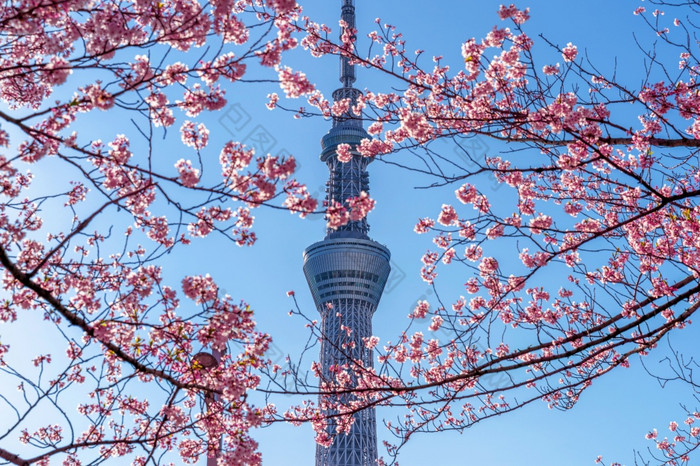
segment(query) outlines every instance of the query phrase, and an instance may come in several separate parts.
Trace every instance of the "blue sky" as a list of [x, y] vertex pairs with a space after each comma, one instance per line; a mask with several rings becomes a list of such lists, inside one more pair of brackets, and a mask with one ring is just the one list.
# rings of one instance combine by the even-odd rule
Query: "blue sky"
[[[616, 372], [596, 382], [583, 396], [575, 408], [567, 412], [549, 411], [545, 403], [535, 403], [514, 413], [482, 422], [464, 432], [414, 436], [399, 456], [401, 466], [432, 464], [449, 465], [529, 466], [592, 465], [597, 455], [629, 465], [633, 464], [633, 451], [653, 446], [643, 435], [655, 426], [662, 434], [669, 421], [683, 417], [678, 401], [690, 400], [683, 387], [660, 388], [635, 359], [630, 369]], [[319, 216], [304, 221], [283, 211], [257, 208], [255, 229], [259, 239], [253, 248], [243, 248], [209, 237], [164, 258], [165, 274], [175, 284], [185, 275], [210, 273], [233, 298], [246, 300], [255, 311], [259, 329], [274, 336], [273, 357], [300, 352], [307, 335], [303, 322], [287, 315], [292, 303], [285, 291], [294, 289], [301, 309], [309, 316], [316, 312], [302, 272], [302, 250], [324, 237], [324, 223]], [[375, 334], [385, 340], [394, 338], [408, 323], [406, 316], [419, 299], [432, 300], [432, 290], [419, 278], [420, 260], [431, 240], [412, 232], [418, 217], [436, 216], [442, 204], [452, 198], [455, 186], [432, 190], [414, 189], [433, 181], [382, 162], [370, 164], [370, 187], [378, 206], [369, 216], [372, 238], [391, 248], [393, 273], [374, 319]], [[531, 18], [525, 29], [534, 38], [540, 33], [557, 45], [573, 42], [601, 69], [610, 73], [616, 65], [620, 79], [637, 88], [644, 71], [633, 33], [649, 37], [640, 19], [631, 13], [641, 3], [628, 0], [572, 2], [541, 0], [516, 6], [531, 8]], [[259, 151], [294, 154], [300, 164], [299, 177], [315, 193], [320, 193], [328, 175], [326, 166], [319, 161], [320, 139], [331, 126], [320, 118], [294, 120], [289, 113], [265, 109], [266, 93], [280, 90], [273, 84], [233, 85], [227, 94], [228, 106], [221, 111], [200, 116], [211, 132], [210, 141], [202, 156], [216, 159], [220, 147], [230, 138], [258, 146]], [[398, 28], [408, 41], [407, 50], [424, 49], [426, 58], [441, 54], [455, 70], [461, 65], [460, 46], [466, 39], [483, 37], [499, 20], [496, 13], [500, 2], [475, 0], [436, 2], [401, 0], [356, 0], [359, 37], [373, 29], [376, 16]], [[305, 466], [313, 464], [315, 445], [310, 427], [279, 424], [254, 432], [266, 465]], [[290, 65], [303, 70], [327, 95], [338, 86], [336, 59], [312, 59], [299, 50], [287, 58]], [[340, 0], [300, 1], [307, 15], [334, 26], [339, 15]], [[438, 280], [438, 289], [450, 298], [464, 294], [462, 284], [469, 278], [464, 269], [456, 269]], [[358, 69], [357, 87], [376, 90], [389, 83], [376, 73]], [[158, 149], [167, 167], [178, 159], [193, 157], [181, 153], [182, 146], [168, 143]], [[504, 148], [486, 140], [476, 140], [473, 149], [491, 155]], [[115, 116], [104, 114], [89, 122], [94, 128], [110, 128]], [[691, 329], [673, 341], [679, 347], [692, 348]], [[437, 149], [457, 156], [453, 142], [438, 142]], [[653, 366], [667, 353], [664, 346], [646, 360]], [[562, 60], [536, 40], [543, 57], [550, 55], [553, 62]], [[494, 193], [495, 199], [509, 200], [505, 187]], [[407, 154], [394, 154], [387, 160], [411, 160]], [[391, 440], [379, 426], [379, 439]], [[275, 401], [282, 407], [291, 400], [283, 398]], [[380, 408], [378, 418], [392, 414]], [[293, 106], [304, 105], [301, 101], [284, 103]], [[171, 131], [170, 138], [180, 139], [176, 131]], [[51, 167], [41, 166], [47, 177]], [[36, 345], [36, 338], [24, 344]], [[17, 345], [23, 339], [15, 335]]]
[[[688, 399], [684, 389], [671, 387], [662, 390], [635, 359], [628, 370], [618, 371], [593, 384], [573, 410], [562, 412], [548, 410], [545, 403], [535, 403], [512, 414], [484, 421], [461, 434], [417, 435], [402, 451], [399, 462], [405, 466], [429, 464], [511, 466], [593, 465], [596, 456], [633, 465], [633, 451], [654, 447], [643, 435], [656, 426], [662, 435], [669, 421], [683, 416], [677, 402]], [[429, 247], [428, 240], [411, 232], [418, 217], [435, 216], [454, 188], [429, 191], [413, 189], [428, 181], [380, 162], [370, 165], [370, 186], [378, 208], [369, 216], [372, 238], [390, 247], [398, 279], [384, 295], [374, 319], [375, 334], [385, 339], [394, 337], [406, 325], [405, 317], [418, 299], [431, 299], [431, 290], [418, 276], [421, 255]], [[304, 332], [299, 321], [285, 320], [284, 314], [291, 304], [283, 294], [288, 289], [295, 289], [302, 309], [312, 314], [313, 304], [301, 272], [301, 250], [323, 236], [322, 220], [299, 222], [284, 213], [257, 212], [257, 226], [261, 238], [253, 249], [231, 251], [232, 261], [253, 261], [243, 268], [233, 267], [226, 279], [233, 289], [245, 282], [245, 296], [255, 308], [261, 329], [271, 332], [280, 351], [290, 352], [301, 343]], [[540, 1], [516, 6], [531, 8], [531, 18], [525, 29], [534, 37], [541, 33], [552, 42], [562, 46], [571, 41], [599, 67], [610, 73], [617, 64], [618, 74], [633, 87], [638, 86], [644, 69], [632, 34], [636, 31], [644, 38], [650, 35], [632, 13], [638, 1], [604, 1], [570, 2]], [[499, 1], [468, 1], [435, 3], [385, 0], [374, 2], [356, 1], [360, 36], [372, 28], [375, 16], [397, 27], [407, 40], [407, 50], [426, 49], [426, 56], [444, 55], [447, 62], [460, 67], [460, 43], [471, 37], [482, 38], [499, 20], [496, 14]], [[252, 95], [243, 105], [253, 124], [267, 128], [277, 140], [276, 146], [292, 153], [302, 162], [300, 177], [310, 186], [322, 186], [328, 170], [317, 159], [320, 137], [329, 129], [329, 123], [317, 119], [293, 121], [283, 114], [260, 109], [264, 96]], [[298, 466], [313, 464], [314, 445], [309, 427], [276, 426], [256, 433], [266, 464]], [[337, 86], [337, 66], [332, 59], [310, 59], [297, 55], [298, 64], [327, 94]], [[307, 13], [331, 25], [336, 23], [338, 2], [301, 2]], [[462, 292], [450, 289], [450, 284], [461, 286], [468, 276], [458, 272], [437, 282], [446, 294]], [[357, 87], [368, 88], [383, 83], [381, 76], [359, 69]], [[654, 365], [665, 351], [663, 347], [645, 361]], [[485, 153], [497, 150], [491, 142], [481, 140]], [[681, 335], [676, 344], [690, 346], [689, 336]], [[552, 62], [562, 60], [541, 46], [542, 56], [552, 55]], [[450, 142], [443, 142], [445, 152], [454, 149]], [[258, 287], [249, 280], [260, 276]], [[380, 427], [379, 440], [387, 437]]]

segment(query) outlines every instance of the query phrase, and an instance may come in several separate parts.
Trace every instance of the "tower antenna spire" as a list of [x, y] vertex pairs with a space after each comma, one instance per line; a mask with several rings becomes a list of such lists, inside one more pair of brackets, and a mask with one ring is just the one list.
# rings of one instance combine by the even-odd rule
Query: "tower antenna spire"
[[[352, 59], [339, 51], [340, 59], [340, 73], [339, 79], [342, 86], [333, 92], [333, 97], [334, 101], [349, 100], [350, 108], [340, 116], [334, 116], [333, 121], [333, 126], [354, 127], [362, 131], [362, 122], [361, 115], [356, 113], [353, 109], [362, 93], [352, 85], [356, 82], [355, 66], [352, 63]], [[343, 25], [340, 30], [339, 40], [342, 45], [344, 34], [350, 29], [354, 35], [356, 29], [354, 0], [342, 0], [341, 11], [341, 18]]]
[[[349, 58], [341, 55], [340, 60], [340, 81], [344, 88], [352, 88], [355, 81], [356, 80], [354, 67], [351, 63]], [[341, 40], [347, 28], [351, 28], [354, 32], [355, 28], [355, 11], [354, 0], [343, 0], [341, 11], [341, 19], [345, 22], [345, 27], [341, 28]]]

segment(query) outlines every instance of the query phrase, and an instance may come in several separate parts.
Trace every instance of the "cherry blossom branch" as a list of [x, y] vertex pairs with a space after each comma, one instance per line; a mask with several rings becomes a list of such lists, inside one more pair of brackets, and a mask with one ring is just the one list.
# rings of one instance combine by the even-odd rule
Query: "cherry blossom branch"
[[12, 464], [19, 466], [28, 466], [31, 464], [29, 461], [25, 460], [18, 456], [0, 447], [0, 458], [10, 462]]
[[120, 359], [132, 366], [136, 370], [144, 374], [151, 375], [168, 382], [179, 389], [210, 390], [209, 388], [198, 384], [184, 384], [167, 373], [157, 369], [151, 368], [142, 364], [137, 360], [126, 353], [118, 346], [109, 341], [103, 341], [95, 335], [95, 330], [76, 314], [67, 308], [55, 297], [49, 292], [34, 282], [10, 260], [4, 248], [0, 246], [0, 262], [12, 275], [17, 280], [24, 286], [31, 290], [48, 303], [71, 324], [79, 328], [89, 337], [99, 342]]

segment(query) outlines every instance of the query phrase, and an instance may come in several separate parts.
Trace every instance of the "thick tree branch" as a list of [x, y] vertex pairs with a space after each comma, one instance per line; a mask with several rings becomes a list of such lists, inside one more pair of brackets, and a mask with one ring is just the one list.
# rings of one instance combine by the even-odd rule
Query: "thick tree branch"
[[171, 375], [163, 371], [152, 368], [145, 365], [123, 351], [120, 347], [109, 341], [104, 341], [97, 337], [93, 328], [83, 319], [63, 305], [59, 300], [48, 291], [34, 282], [10, 260], [4, 248], [0, 247], [0, 262], [12, 275], [17, 280], [23, 285], [34, 292], [48, 303], [62, 316], [71, 324], [79, 328], [89, 337], [99, 342], [116, 355], [120, 359], [130, 365], [136, 370], [144, 374], [151, 375], [168, 382], [177, 388], [210, 391], [211, 389], [202, 385], [182, 383]]
[[10, 462], [12, 464], [19, 466], [29, 466], [30, 463], [26, 460], [23, 459], [17, 455], [13, 454], [6, 450], [0, 447], [0, 458]]

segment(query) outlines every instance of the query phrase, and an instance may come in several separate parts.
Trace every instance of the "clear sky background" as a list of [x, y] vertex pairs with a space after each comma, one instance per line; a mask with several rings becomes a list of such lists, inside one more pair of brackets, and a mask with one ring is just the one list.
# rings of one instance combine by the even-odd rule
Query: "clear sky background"
[[[629, 465], [633, 464], [634, 451], [655, 446], [643, 436], [655, 426], [664, 437], [668, 422], [683, 416], [678, 401], [691, 401], [684, 387], [661, 389], [636, 359], [629, 370], [616, 371], [587, 390], [575, 408], [566, 412], [548, 410], [545, 403], [535, 403], [517, 412], [482, 422], [460, 434], [416, 435], [400, 454], [401, 466], [442, 465], [544, 466], [593, 464], [597, 455]], [[283, 212], [257, 212], [258, 245], [251, 249], [191, 251], [206, 272], [215, 263], [235, 296], [239, 293], [253, 305], [261, 328], [274, 336], [276, 351], [294, 353], [306, 338], [300, 321], [285, 316], [291, 305], [284, 292], [294, 289], [303, 311], [313, 315], [314, 306], [302, 273], [302, 249], [323, 237], [324, 228], [322, 220], [301, 221]], [[427, 191], [414, 189], [431, 181], [379, 162], [370, 165], [370, 186], [378, 207], [369, 217], [372, 238], [390, 247], [395, 272], [374, 318], [375, 334], [385, 339], [392, 338], [407, 324], [406, 316], [418, 299], [430, 299], [431, 291], [418, 275], [421, 255], [430, 247], [429, 239], [413, 233], [412, 228], [419, 217], [436, 216], [442, 203], [451, 199], [454, 188]], [[636, 89], [643, 76], [643, 63], [633, 35], [653, 41], [653, 35], [633, 12], [640, 2], [595, 0], [582, 2], [540, 1], [517, 3], [517, 7], [531, 7], [531, 18], [525, 29], [536, 41], [541, 57], [551, 55], [553, 63], [562, 59], [537, 39], [538, 33], [562, 47], [571, 41], [603, 71], [612, 72], [616, 65], [619, 77]], [[362, 37], [373, 28], [376, 16], [397, 27], [407, 40], [407, 50], [426, 49], [426, 58], [442, 54], [455, 70], [461, 65], [460, 46], [466, 39], [483, 37], [495, 25], [501, 23], [496, 14], [500, 2], [475, 0], [434, 2], [388, 0], [372, 1], [356, 0], [358, 35]], [[292, 120], [281, 112], [270, 112], [261, 107], [265, 96], [257, 92], [230, 99], [234, 107], [239, 102], [251, 121], [240, 130], [230, 122], [238, 118], [240, 108], [230, 107], [233, 116], [221, 118], [218, 137], [245, 135], [259, 124], [277, 139], [272, 152], [284, 149], [294, 154], [302, 163], [300, 177], [316, 192], [326, 180], [328, 170], [318, 159], [320, 138], [331, 126], [320, 119]], [[256, 433], [266, 465], [313, 465], [314, 445], [310, 428], [278, 425]], [[328, 94], [338, 86], [337, 65], [332, 58], [310, 59], [295, 53], [295, 65], [303, 70]], [[336, 25], [340, 1], [301, 1], [306, 13], [331, 25]], [[438, 279], [438, 288], [448, 296], [463, 294], [462, 284], [469, 276], [456, 268], [451, 276]], [[379, 74], [359, 69], [356, 87], [373, 89], [386, 84]], [[645, 361], [654, 367], [666, 353], [665, 345]], [[487, 140], [478, 141], [490, 156], [502, 148]], [[689, 334], [673, 341], [678, 346], [691, 345]], [[448, 154], [454, 147], [450, 142], [439, 143]], [[378, 438], [391, 440], [380, 426]], [[378, 418], [389, 413], [379, 409]], [[396, 159], [410, 156], [396, 153]]]
[[[512, 413], [485, 421], [461, 433], [414, 436], [400, 454], [400, 465], [576, 466], [593, 464], [596, 457], [632, 465], [635, 451], [654, 446], [643, 436], [655, 426], [664, 437], [669, 421], [684, 417], [678, 403], [691, 400], [686, 388], [671, 386], [662, 390], [636, 359], [629, 370], [618, 370], [593, 384], [572, 411], [550, 411], [542, 401]], [[253, 248], [238, 248], [234, 244], [209, 237], [164, 258], [166, 279], [176, 284], [186, 275], [210, 273], [231, 297], [247, 301], [255, 311], [260, 330], [270, 333], [274, 340], [272, 359], [299, 352], [308, 336], [302, 320], [287, 316], [293, 304], [285, 292], [294, 289], [301, 308], [310, 317], [316, 312], [302, 272], [302, 250], [325, 236], [325, 228], [320, 215], [304, 221], [286, 212], [263, 208], [255, 211], [258, 242]], [[455, 186], [431, 190], [415, 189], [435, 181], [380, 161], [370, 164], [370, 187], [378, 206], [369, 216], [372, 238], [388, 246], [392, 253], [392, 276], [374, 318], [375, 334], [384, 340], [393, 339], [408, 323], [406, 316], [420, 298], [430, 300], [433, 292], [419, 277], [421, 255], [431, 246], [430, 238], [412, 232], [418, 218], [437, 215], [443, 203], [452, 201]], [[618, 77], [637, 90], [644, 74], [642, 57], [634, 38], [635, 33], [648, 45], [654, 36], [632, 11], [642, 3], [635, 0], [533, 1], [516, 5], [531, 8], [531, 19], [525, 26], [542, 58], [551, 56], [551, 64], [562, 59], [537, 38], [540, 33], [558, 46], [572, 42], [602, 70], [609, 73], [617, 67]], [[301, 165], [298, 176], [320, 197], [329, 171], [319, 160], [320, 139], [330, 128], [330, 122], [317, 118], [295, 120], [290, 113], [265, 109], [266, 93], [280, 91], [275, 84], [232, 85], [227, 93], [228, 106], [221, 111], [199, 116], [211, 131], [209, 144], [202, 154], [216, 164], [222, 145], [232, 138], [256, 146], [258, 152], [293, 153]], [[455, 71], [463, 64], [459, 48], [467, 38], [483, 38], [494, 25], [502, 24], [496, 13], [500, 2], [489, 0], [426, 2], [411, 0], [356, 0], [359, 37], [375, 28], [374, 18], [395, 25], [407, 41], [407, 50], [426, 49], [424, 65], [431, 68], [430, 56], [442, 54]], [[264, 464], [275, 466], [312, 466], [315, 448], [311, 427], [280, 424], [251, 433], [260, 443]], [[339, 85], [337, 60], [332, 58], [314, 59], [299, 50], [287, 58], [287, 63], [305, 72], [328, 96]], [[299, 0], [308, 16], [336, 27], [341, 0]], [[457, 267], [436, 281], [441, 294], [450, 302], [464, 292], [462, 284], [470, 277], [466, 270]], [[389, 83], [380, 74], [359, 69], [356, 87], [384, 91]], [[158, 149], [169, 166], [184, 155], [177, 131], [171, 131], [169, 142]], [[474, 141], [473, 150], [492, 156], [507, 148], [482, 139]], [[85, 123], [103, 131], [116, 126], [108, 112]], [[692, 327], [674, 339], [674, 346], [692, 348]], [[39, 329], [30, 338], [2, 335], [16, 344], [35, 345], [40, 338]], [[653, 367], [668, 353], [665, 344], [644, 361]], [[441, 140], [434, 148], [458, 158], [453, 143]], [[505, 186], [492, 195], [505, 203], [514, 200]], [[409, 154], [397, 153], [386, 161], [414, 161]], [[270, 72], [251, 69], [251, 76], [270, 77]], [[393, 440], [379, 425], [379, 440]], [[379, 408], [378, 419], [395, 414]], [[275, 400], [280, 407], [290, 402], [289, 397]], [[34, 168], [50, 173], [51, 166], [46, 164]], [[304, 105], [304, 101], [282, 103], [292, 107]], [[61, 214], [46, 212], [49, 221]], [[369, 43], [361, 38], [360, 50]], [[673, 56], [668, 61], [672, 66], [677, 57]]]

